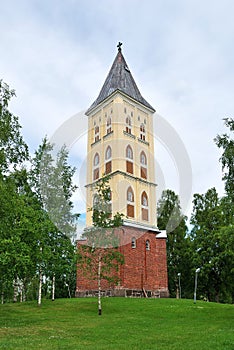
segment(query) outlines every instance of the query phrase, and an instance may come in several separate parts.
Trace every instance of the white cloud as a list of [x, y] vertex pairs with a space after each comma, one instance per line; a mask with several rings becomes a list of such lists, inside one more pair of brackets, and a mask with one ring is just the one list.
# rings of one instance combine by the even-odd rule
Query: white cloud
[[[143, 95], [174, 128], [180, 136], [184, 143], [192, 162], [194, 192], [203, 192], [214, 185], [222, 194], [221, 169], [218, 159], [220, 154], [212, 139], [223, 130], [222, 118], [234, 115], [233, 108], [234, 73], [233, 64], [234, 49], [233, 44], [234, 30], [233, 17], [234, 3], [230, 0], [220, 2], [206, 1], [150, 1], [144, 2], [137, 0], [112, 2], [101, 0], [97, 2], [93, 0], [85, 1], [68, 0], [64, 2], [56, 1], [26, 1], [9, 1], [1, 4], [0, 21], [0, 36], [1, 46], [0, 65], [1, 77], [17, 91], [17, 97], [11, 105], [12, 110], [19, 115], [24, 135], [32, 150], [36, 148], [44, 135], [52, 136], [63, 123], [76, 113], [89, 107], [98, 94], [116, 53], [115, 46], [119, 40], [124, 42], [123, 51], [135, 79]], [[86, 140], [84, 136], [71, 150], [71, 160], [79, 168], [86, 150]], [[165, 167], [165, 184], [173, 184], [169, 177], [168, 163]], [[165, 157], [157, 153], [158, 163], [163, 165]], [[78, 208], [83, 209], [77, 196]]]

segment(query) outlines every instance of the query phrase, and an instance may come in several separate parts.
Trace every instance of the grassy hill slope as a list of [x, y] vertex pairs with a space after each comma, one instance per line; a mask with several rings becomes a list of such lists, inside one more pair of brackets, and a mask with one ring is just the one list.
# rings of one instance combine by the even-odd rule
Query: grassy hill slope
[[179, 349], [194, 350], [234, 350], [234, 306], [203, 302], [199, 301], [194, 305], [192, 300], [158, 299], [141, 299], [107, 298], [103, 299], [103, 316], [97, 316], [97, 301], [93, 298], [88, 299], [61, 299], [53, 301], [45, 300], [40, 308], [33, 302], [0, 305], [0, 349], [15, 349], [52, 350], [56, 349], [77, 350], [89, 349], [96, 350], [115, 349], [121, 350], [156, 349], [175, 350]]

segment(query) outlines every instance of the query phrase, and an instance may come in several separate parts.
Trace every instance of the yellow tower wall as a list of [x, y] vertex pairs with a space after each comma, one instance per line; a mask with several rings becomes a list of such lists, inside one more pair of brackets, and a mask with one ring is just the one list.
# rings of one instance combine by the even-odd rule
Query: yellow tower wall
[[[110, 185], [112, 192], [112, 213], [120, 212], [124, 214], [127, 220], [144, 225], [157, 227], [156, 212], [156, 196], [155, 173], [154, 146], [152, 111], [122, 93], [117, 91], [97, 107], [89, 114], [88, 129], [87, 182], [87, 209], [91, 208], [93, 204], [93, 197], [95, 190], [95, 182], [93, 178], [93, 160], [96, 153], [98, 153], [100, 158], [99, 173], [100, 178], [105, 172], [105, 153], [108, 146], [112, 148], [112, 155], [111, 159], [112, 165], [112, 170], [110, 174]], [[135, 213], [134, 218], [127, 218], [127, 190], [130, 185], [134, 193], [134, 200], [133, 204]], [[141, 213], [141, 196], [143, 191], [147, 192], [148, 200], [148, 220], [143, 220]], [[126, 149], [129, 144], [133, 151], [133, 174], [127, 173], [126, 168]], [[147, 179], [143, 179], [141, 176], [140, 154], [143, 150], [147, 158]], [[87, 215], [86, 222], [87, 226], [92, 226], [92, 212], [87, 210]], [[128, 116], [131, 121], [131, 134], [126, 132], [126, 119]], [[112, 123], [112, 131], [107, 135], [107, 120], [110, 116]], [[140, 128], [143, 124], [145, 128], [145, 140], [140, 139]], [[99, 126], [99, 140], [95, 142], [95, 127]]]

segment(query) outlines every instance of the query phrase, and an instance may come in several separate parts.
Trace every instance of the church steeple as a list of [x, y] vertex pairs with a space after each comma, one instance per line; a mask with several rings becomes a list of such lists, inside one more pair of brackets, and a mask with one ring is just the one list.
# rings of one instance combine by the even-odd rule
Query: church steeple
[[88, 117], [87, 163], [87, 214], [86, 219], [88, 227], [92, 225], [92, 213], [88, 208], [92, 208], [95, 200], [95, 195], [94, 191], [96, 182], [104, 174], [110, 175], [110, 185], [112, 193], [111, 202], [113, 215], [118, 212], [125, 216], [124, 224], [129, 225], [137, 225], [140, 227], [147, 227], [154, 231], [157, 230], [156, 203], [156, 192], [154, 154], [153, 119], [154, 109], [142, 96], [133, 78], [122, 53], [121, 46], [119, 42], [117, 55], [98, 97], [86, 113]]
[[153, 112], [155, 112], [155, 110], [142, 96], [136, 84], [128, 66], [124, 57], [122, 51], [121, 47], [122, 43], [117, 44], [118, 52], [113, 63], [101, 90], [97, 98], [89, 108], [86, 113], [87, 114], [113, 93], [118, 90], [122, 92], [131, 98], [148, 108]]

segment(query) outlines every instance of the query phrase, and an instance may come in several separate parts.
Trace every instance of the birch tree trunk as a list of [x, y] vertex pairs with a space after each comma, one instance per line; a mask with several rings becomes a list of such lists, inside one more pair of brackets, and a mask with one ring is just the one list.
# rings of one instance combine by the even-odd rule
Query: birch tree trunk
[[17, 281], [18, 283], [18, 279], [17, 277], [14, 281], [14, 285], [13, 289], [14, 287], [13, 302], [17, 302], [18, 290], [18, 285]]
[[42, 271], [40, 266], [39, 275], [39, 283], [38, 298], [38, 306], [42, 305], [41, 304], [42, 290]]
[[56, 300], [55, 299], [55, 275], [53, 275], [52, 282], [52, 301]]
[[102, 315], [101, 297], [101, 256], [99, 253], [98, 262], [98, 315]]
[[[42, 270], [41, 263], [40, 261], [39, 274], [39, 283], [38, 298], [38, 306], [42, 305], [41, 304], [42, 290]], [[42, 257], [42, 247], [40, 247], [41, 259]]]
[[23, 289], [21, 286], [20, 293], [20, 303], [24, 302], [23, 301]]

